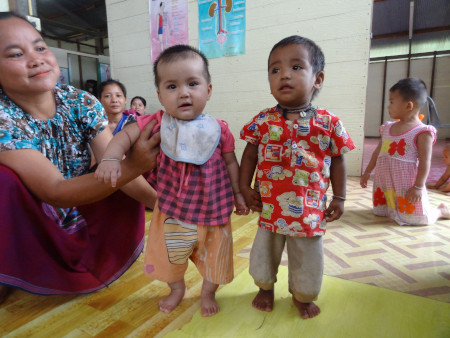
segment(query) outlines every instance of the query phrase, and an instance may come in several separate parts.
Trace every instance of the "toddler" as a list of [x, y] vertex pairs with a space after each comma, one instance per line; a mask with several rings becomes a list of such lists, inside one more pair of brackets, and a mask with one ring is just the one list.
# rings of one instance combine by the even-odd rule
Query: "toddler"
[[[321, 87], [324, 80], [324, 56], [321, 50], [312, 40], [299, 36], [290, 36], [275, 44], [269, 55], [268, 68], [270, 90], [279, 105], [262, 111], [243, 127], [240, 138], [248, 142], [241, 159], [240, 187], [247, 204], [252, 210], [261, 212], [258, 222], [259, 226], [250, 255], [250, 272], [259, 290], [252, 303], [255, 308], [270, 312], [273, 308], [276, 277], [285, 243], [288, 251], [289, 287], [293, 301], [303, 319], [311, 318], [319, 314], [320, 308], [313, 302], [320, 292], [323, 270], [323, 256], [322, 237], [325, 233], [327, 221], [335, 221], [343, 214], [346, 191], [346, 169], [343, 154], [348, 151], [354, 149], [354, 145], [338, 117], [325, 110], [313, 107], [310, 102]], [[331, 178], [333, 195], [328, 208], [326, 192]], [[256, 190], [250, 188], [256, 167]]]
[[212, 90], [207, 58], [191, 46], [177, 45], [164, 50], [153, 65], [158, 97], [165, 110], [136, 118], [138, 122], [128, 125], [112, 139], [96, 172], [97, 178], [114, 186], [120, 174], [119, 161], [135, 141], [146, 124], [156, 118], [161, 132], [161, 152], [158, 158], [157, 172], [150, 175], [149, 182], [156, 184], [158, 196], [150, 226], [145, 258], [145, 270], [151, 278], [167, 282], [171, 293], [159, 302], [160, 311], [168, 313], [175, 309], [185, 294], [184, 274], [188, 266], [188, 259], [192, 259], [203, 278], [201, 297], [202, 316], [212, 316], [220, 310], [215, 298], [215, 293], [219, 285], [229, 283], [233, 278], [233, 255], [230, 217], [235, 203], [238, 214], [249, 214], [244, 199], [239, 190], [239, 166], [234, 153], [234, 139], [226, 123], [203, 112]]
[[378, 216], [386, 216], [401, 225], [421, 225], [434, 224], [439, 217], [450, 218], [450, 213], [448, 207], [442, 203], [437, 209], [430, 207], [425, 182], [429, 172], [432, 152], [432, 145], [436, 140], [436, 129], [432, 126], [423, 124], [419, 117], [420, 109], [427, 101], [427, 90], [424, 82], [417, 78], [407, 78], [401, 80], [390, 88], [388, 109], [390, 117], [399, 121], [389, 121], [383, 124], [380, 128], [381, 139], [371, 158], [360, 181], [361, 187], [366, 188], [371, 171], [375, 168], [375, 172], [373, 188], [373, 198], [374, 214]]
[[433, 189], [437, 189], [442, 192], [446, 193], [446, 195], [450, 195], [450, 182], [448, 182], [448, 181], [450, 177], [450, 145], [446, 145], [444, 149], [443, 150], [444, 162], [447, 166], [446, 169], [442, 175], [437, 182], [433, 184], [433, 183], [427, 185], [428, 188]]

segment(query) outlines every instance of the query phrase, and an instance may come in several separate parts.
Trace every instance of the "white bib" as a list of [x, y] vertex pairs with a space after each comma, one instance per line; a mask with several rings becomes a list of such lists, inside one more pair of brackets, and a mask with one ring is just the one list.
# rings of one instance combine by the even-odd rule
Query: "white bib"
[[206, 114], [202, 114], [193, 120], [180, 120], [171, 116], [165, 112], [162, 117], [161, 124], [161, 149], [168, 157], [176, 161], [181, 162], [192, 163], [198, 165], [204, 164], [213, 154], [219, 142], [221, 134], [221, 127], [215, 118]]

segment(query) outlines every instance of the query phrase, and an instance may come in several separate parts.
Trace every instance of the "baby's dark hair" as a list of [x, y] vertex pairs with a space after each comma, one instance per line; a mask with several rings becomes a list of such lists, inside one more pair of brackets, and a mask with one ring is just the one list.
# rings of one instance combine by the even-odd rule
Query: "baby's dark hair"
[[[273, 52], [278, 48], [284, 47], [286, 46], [295, 44], [302, 45], [308, 50], [310, 58], [311, 66], [312, 64], [314, 74], [324, 71], [325, 63], [325, 58], [323, 53], [320, 47], [313, 41], [307, 38], [298, 35], [294, 35], [285, 38], [276, 43], [271, 50], [269, 54], [268, 63], [269, 68], [270, 58]], [[320, 89], [313, 92], [311, 100], [316, 96]]]
[[320, 47], [313, 41], [307, 38], [298, 35], [294, 35], [285, 38], [275, 44], [270, 52], [268, 60], [268, 65], [271, 56], [274, 51], [278, 48], [283, 47], [294, 44], [304, 45], [308, 51], [310, 57], [310, 61], [313, 67], [313, 71], [316, 75], [319, 72], [324, 70], [325, 64], [325, 58], [323, 53]]
[[110, 79], [102, 82], [101, 82], [98, 88], [98, 98], [100, 99], [104, 90], [106, 86], [114, 84], [119, 86], [123, 93], [126, 98], [127, 94], [125, 86], [119, 81], [111, 79]]
[[174, 45], [164, 50], [159, 56], [156, 60], [153, 66], [153, 71], [154, 75], [155, 85], [157, 88], [159, 87], [160, 79], [158, 72], [158, 65], [161, 63], [169, 63], [174, 61], [183, 60], [189, 58], [200, 56], [204, 64], [204, 75], [208, 83], [212, 82], [208, 67], [209, 65], [208, 60], [204, 54], [197, 49], [191, 46], [187, 45]]
[[402, 97], [406, 101], [415, 101], [421, 109], [427, 101], [427, 89], [425, 83], [421, 79], [413, 77], [409, 77], [411, 78], [406, 78], [399, 81], [388, 90], [391, 92], [397, 91]]
[[136, 96], [132, 98], [131, 103], [131, 104], [137, 99], [141, 100], [142, 104], [143, 102], [144, 107], [146, 107], [146, 100], [142, 97], [140, 96]]

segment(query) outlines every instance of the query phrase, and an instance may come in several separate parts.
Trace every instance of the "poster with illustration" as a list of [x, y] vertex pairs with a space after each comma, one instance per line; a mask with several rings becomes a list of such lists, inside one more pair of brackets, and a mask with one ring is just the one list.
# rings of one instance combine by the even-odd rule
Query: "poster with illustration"
[[153, 63], [165, 48], [178, 44], [189, 44], [188, 33], [188, 0], [149, 0], [150, 21], [151, 57]]
[[70, 84], [69, 79], [69, 69], [65, 67], [59, 67], [60, 69], [60, 74], [58, 79], [58, 83], [63, 84]]
[[245, 37], [246, 17], [245, 12], [246, 4], [246, 0], [198, 0], [199, 16], [199, 49], [209, 58], [237, 55], [245, 53]]
[[100, 82], [105, 81], [111, 79], [111, 74], [110, 65], [105, 63], [98, 63], [98, 74], [100, 81]]

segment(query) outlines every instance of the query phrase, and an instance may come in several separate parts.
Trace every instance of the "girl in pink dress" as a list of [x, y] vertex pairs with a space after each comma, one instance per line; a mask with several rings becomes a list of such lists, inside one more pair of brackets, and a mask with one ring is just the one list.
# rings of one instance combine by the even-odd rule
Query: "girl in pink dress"
[[371, 171], [376, 168], [373, 187], [373, 196], [374, 214], [378, 216], [387, 216], [401, 225], [426, 225], [435, 223], [438, 218], [450, 218], [450, 212], [448, 207], [442, 203], [437, 209], [430, 206], [425, 183], [430, 167], [432, 147], [436, 140], [436, 129], [432, 126], [423, 124], [419, 118], [420, 109], [426, 103], [427, 97], [426, 87], [423, 81], [417, 78], [408, 78], [401, 80], [390, 89], [388, 106], [390, 117], [397, 120], [384, 123], [380, 128], [381, 139], [360, 181], [361, 187], [366, 188]]

